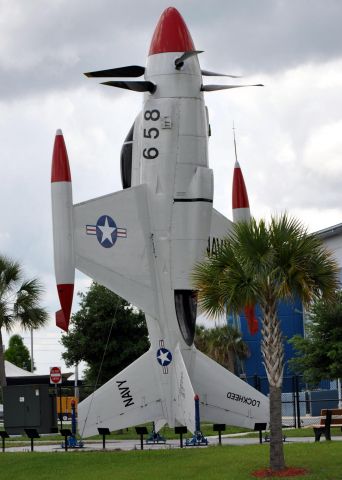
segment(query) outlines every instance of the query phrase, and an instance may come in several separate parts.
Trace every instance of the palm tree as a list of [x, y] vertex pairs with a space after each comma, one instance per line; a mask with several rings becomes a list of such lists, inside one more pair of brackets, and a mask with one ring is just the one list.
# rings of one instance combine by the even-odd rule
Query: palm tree
[[2, 329], [5, 328], [9, 333], [17, 322], [23, 329], [38, 328], [44, 325], [49, 317], [46, 310], [39, 305], [43, 290], [41, 285], [37, 279], [28, 280], [24, 280], [22, 270], [18, 263], [0, 255], [0, 386], [6, 386], [6, 377], [5, 373]]
[[206, 354], [218, 363], [233, 373], [237, 374], [236, 364], [241, 360], [249, 356], [249, 350], [247, 344], [242, 340], [241, 333], [235, 328], [231, 326], [225, 325], [223, 326], [216, 326], [213, 328], [208, 329], [202, 326], [197, 326], [196, 329], [195, 343], [197, 348], [201, 351]]
[[241, 312], [244, 307], [259, 304], [262, 314], [262, 339], [261, 348], [270, 390], [270, 466], [272, 470], [282, 470], [285, 466], [282, 438], [281, 392], [284, 362], [284, 352], [282, 332], [277, 312], [278, 303], [282, 300], [292, 301], [296, 296], [301, 299], [305, 307], [315, 299], [323, 297], [328, 301], [333, 298], [338, 287], [338, 265], [316, 236], [308, 233], [300, 222], [285, 215], [273, 217], [268, 225], [262, 220], [258, 222], [253, 219], [249, 222], [235, 224], [233, 231], [226, 239], [217, 254], [208, 258], [196, 266], [193, 275], [194, 286], [198, 293], [199, 304], [203, 311], [215, 318], [227, 309], [235, 313]]

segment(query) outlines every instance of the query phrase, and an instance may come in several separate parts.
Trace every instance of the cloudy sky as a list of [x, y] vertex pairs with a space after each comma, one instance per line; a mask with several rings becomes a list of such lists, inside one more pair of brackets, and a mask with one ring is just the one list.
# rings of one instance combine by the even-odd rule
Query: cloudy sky
[[[264, 83], [266, 87], [206, 93], [212, 131], [210, 142], [210, 163], [215, 179], [215, 207], [231, 218], [231, 188], [234, 159], [232, 125], [235, 121], [239, 158], [247, 186], [252, 212], [257, 218], [286, 210], [299, 218], [313, 231], [342, 222], [342, 33], [342, 2], [338, 0], [243, 0], [175, 0], [172, 4], [164, 0], [0, 0], [0, 163], [1, 167], [0, 210], [0, 252], [18, 260], [23, 264], [28, 276], [38, 276], [46, 287], [44, 302], [52, 316], [48, 328], [35, 333], [35, 361], [39, 373], [47, 373], [50, 366], [64, 364], [60, 359], [60, 333], [54, 325], [54, 313], [58, 306], [54, 279], [50, 203], [50, 164], [55, 132], [58, 127], [63, 130], [71, 164], [75, 203], [120, 189], [119, 156], [122, 142], [141, 105], [141, 94], [113, 89], [99, 85], [97, 80], [84, 77], [82, 72], [133, 64], [144, 65], [154, 28], [163, 9], [171, 5], [179, 9], [191, 32], [196, 48], [205, 52], [199, 56], [202, 68], [244, 76], [247, 83]], [[76, 290], [84, 290], [89, 284], [89, 278], [77, 275]], [[29, 334], [21, 332], [28, 346]]]

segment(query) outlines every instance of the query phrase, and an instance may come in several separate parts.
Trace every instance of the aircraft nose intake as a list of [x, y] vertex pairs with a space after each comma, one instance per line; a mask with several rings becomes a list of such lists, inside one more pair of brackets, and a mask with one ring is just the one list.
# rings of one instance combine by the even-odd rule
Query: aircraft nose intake
[[183, 52], [195, 50], [194, 44], [189, 31], [184, 20], [178, 11], [175, 7], [170, 7], [165, 9], [160, 18], [154, 32], [150, 46], [149, 55], [168, 52]]

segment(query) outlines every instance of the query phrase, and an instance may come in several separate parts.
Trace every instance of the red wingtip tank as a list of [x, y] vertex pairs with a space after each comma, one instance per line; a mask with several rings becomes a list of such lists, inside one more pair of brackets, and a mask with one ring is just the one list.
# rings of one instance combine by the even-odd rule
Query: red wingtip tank
[[70, 319], [74, 288], [74, 278], [75, 272], [74, 265], [72, 225], [72, 191], [71, 176], [68, 157], [63, 135], [61, 130], [57, 130], [53, 150], [51, 176], [51, 187], [53, 219], [55, 263], [55, 270], [57, 287], [61, 308], [56, 314], [56, 325], [67, 333]]

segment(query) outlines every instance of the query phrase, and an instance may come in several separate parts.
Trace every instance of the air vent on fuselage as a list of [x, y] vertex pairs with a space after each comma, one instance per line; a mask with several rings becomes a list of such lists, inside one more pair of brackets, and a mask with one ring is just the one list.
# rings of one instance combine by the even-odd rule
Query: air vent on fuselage
[[195, 330], [197, 311], [197, 292], [192, 290], [175, 290], [174, 292], [175, 306], [178, 323], [184, 340], [188, 346], [191, 346], [194, 340]]

